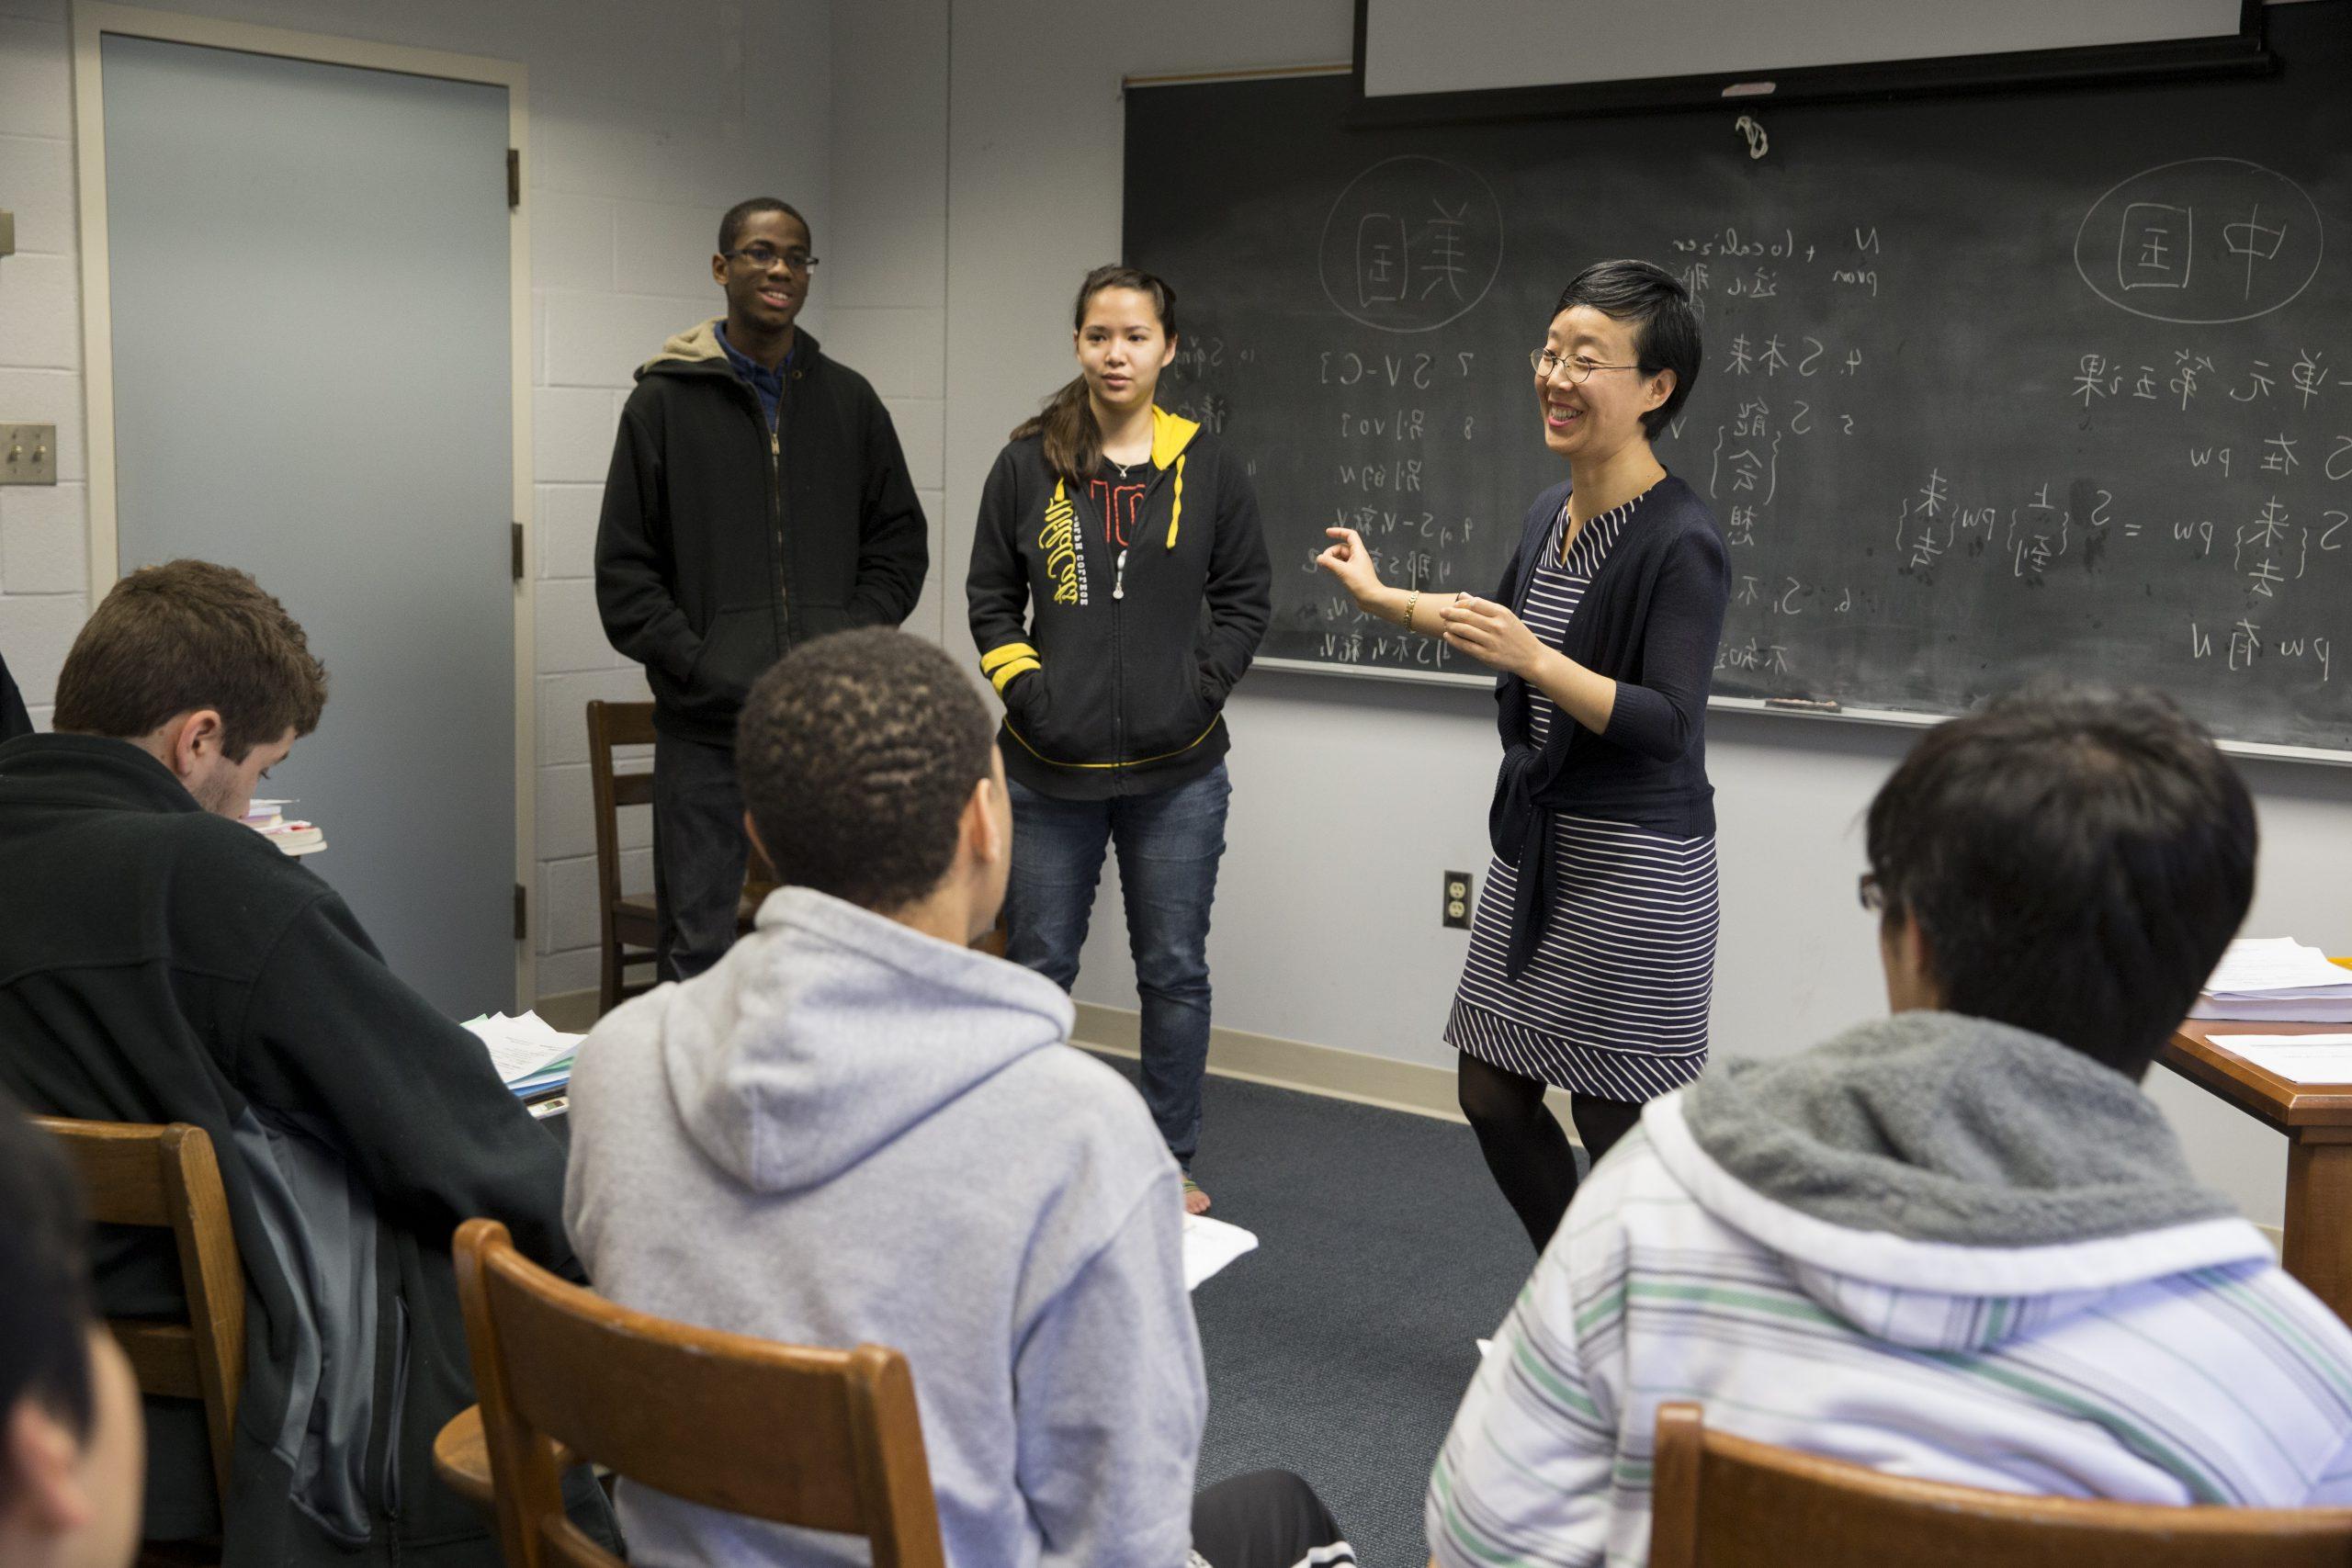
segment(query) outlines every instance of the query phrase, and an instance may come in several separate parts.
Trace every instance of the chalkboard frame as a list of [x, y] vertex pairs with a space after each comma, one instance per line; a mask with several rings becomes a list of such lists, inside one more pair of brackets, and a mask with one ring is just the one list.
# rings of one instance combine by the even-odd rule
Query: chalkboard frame
[[1354, 0], [1351, 126], [1361, 129], [1388, 129], [1451, 123], [1673, 111], [1749, 103], [1768, 105], [2030, 88], [2074, 88], [2099, 85], [2268, 74], [2279, 67], [2264, 39], [2265, 0], [2241, 0], [2239, 29], [2229, 36], [2137, 43], [1601, 82], [1374, 96], [1365, 92], [1365, 67], [1370, 0]]
[[[1957, 716], [1948, 713], [1833, 705], [1826, 705], [1788, 700], [1711, 694], [1707, 702], [1710, 710], [1767, 715], [1781, 717], [1913, 729], [1931, 728]], [[1263, 658], [1253, 660], [1252, 668], [1314, 676], [1444, 687], [1484, 694], [1493, 690], [1492, 677], [1370, 666], [1338, 665], [1313, 660]], [[2230, 755], [2352, 767], [2352, 751], [2215, 737], [2218, 749]]]

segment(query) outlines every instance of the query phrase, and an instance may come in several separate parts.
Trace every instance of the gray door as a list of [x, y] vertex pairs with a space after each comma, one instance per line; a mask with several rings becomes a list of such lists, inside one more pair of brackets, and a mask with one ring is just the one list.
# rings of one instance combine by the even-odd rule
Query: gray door
[[397, 972], [455, 1016], [509, 1006], [514, 993], [514, 662], [509, 551], [513, 419], [504, 88], [107, 35], [102, 51], [120, 562], [124, 570], [188, 555], [248, 570], [305, 627], [332, 680], [323, 722], [263, 788], [324, 829], [329, 848], [308, 863], [344, 896]]

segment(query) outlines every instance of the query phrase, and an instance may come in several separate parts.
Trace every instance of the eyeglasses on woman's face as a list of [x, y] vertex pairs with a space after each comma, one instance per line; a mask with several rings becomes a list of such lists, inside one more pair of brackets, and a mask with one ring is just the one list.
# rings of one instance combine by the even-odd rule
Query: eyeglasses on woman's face
[[1564, 372], [1569, 385], [1582, 385], [1596, 372], [1610, 370], [1633, 370], [1641, 368], [1636, 365], [1611, 365], [1600, 363], [1583, 355], [1563, 355], [1547, 346], [1529, 353], [1531, 367], [1542, 379], [1548, 381]]

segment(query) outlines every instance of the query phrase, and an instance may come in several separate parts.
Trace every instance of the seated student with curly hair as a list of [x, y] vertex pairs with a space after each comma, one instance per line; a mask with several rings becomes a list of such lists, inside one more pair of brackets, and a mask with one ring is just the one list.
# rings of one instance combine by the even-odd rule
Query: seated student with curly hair
[[[577, 1055], [566, 1220], [600, 1292], [626, 1306], [697, 1325], [823, 1347], [885, 1344], [910, 1357], [947, 1557], [961, 1568], [1183, 1568], [1352, 1562], [1329, 1515], [1298, 1477], [1267, 1471], [1192, 1492], [1206, 1401], [1201, 1353], [1182, 1272], [1180, 1175], [1138, 1094], [1109, 1067], [1068, 1046], [1074, 1008], [1057, 984], [967, 945], [993, 924], [1006, 889], [1012, 827], [1002, 761], [983, 702], [944, 652], [912, 637], [866, 628], [799, 647], [753, 685], [739, 725], [737, 752], [750, 830], [785, 885], [761, 907], [756, 928], [707, 973], [635, 999], [604, 1019]], [[843, 1540], [691, 1506], [623, 1481], [618, 1509], [638, 1564], [856, 1562]]]

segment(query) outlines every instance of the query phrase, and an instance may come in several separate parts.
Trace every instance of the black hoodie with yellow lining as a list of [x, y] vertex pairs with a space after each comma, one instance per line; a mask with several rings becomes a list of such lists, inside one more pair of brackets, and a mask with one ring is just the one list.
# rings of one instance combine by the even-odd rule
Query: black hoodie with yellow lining
[[1153, 409], [1152, 470], [1122, 483], [1071, 485], [1049, 468], [1038, 435], [1014, 441], [1001, 450], [983, 491], [967, 588], [970, 625], [983, 668], [1007, 706], [1001, 743], [1009, 775], [1045, 795], [1074, 800], [1155, 793], [1204, 774], [1230, 748], [1221, 712], [1228, 693], [1246, 671], [1271, 619], [1271, 571], [1253, 490], [1238, 459], [1195, 423]]

